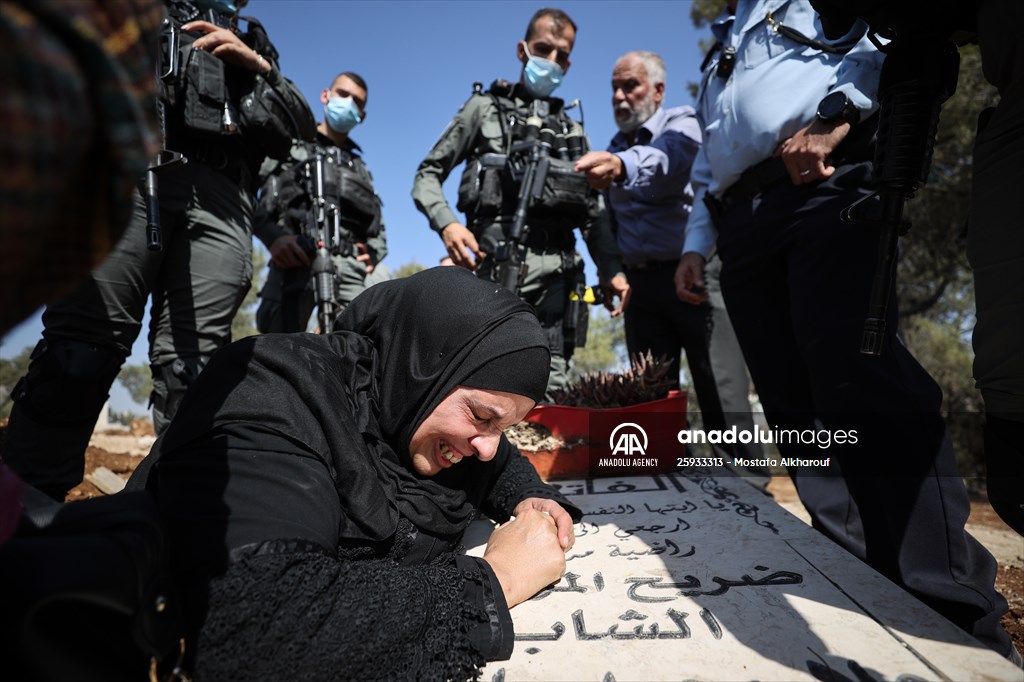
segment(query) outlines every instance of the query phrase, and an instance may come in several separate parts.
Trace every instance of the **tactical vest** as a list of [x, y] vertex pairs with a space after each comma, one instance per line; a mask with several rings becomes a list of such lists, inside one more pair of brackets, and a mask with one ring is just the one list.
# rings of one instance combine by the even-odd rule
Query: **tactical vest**
[[[502, 130], [504, 149], [502, 153], [487, 152], [475, 155], [468, 160], [460, 183], [457, 208], [466, 215], [469, 225], [510, 219], [515, 211], [525, 159], [511, 153], [514, 144], [523, 138], [528, 112], [517, 105], [512, 96], [512, 86], [505, 81], [495, 81], [487, 92], [497, 110]], [[544, 119], [541, 138], [545, 141], [549, 165], [542, 192], [531, 203], [528, 218], [531, 227], [557, 228], [570, 231], [587, 220], [590, 189], [585, 174], [573, 171], [574, 162], [587, 151], [586, 139], [576, 124], [561, 109], [560, 100], [551, 100], [556, 109]]]
[[[192, 45], [203, 33], [182, 31], [180, 26], [197, 19], [204, 19], [225, 28], [231, 28], [231, 17], [210, 10], [202, 12], [189, 2], [174, 0], [168, 4], [168, 15], [161, 35], [159, 92], [169, 147], [229, 143], [233, 136], [244, 134], [246, 145], [256, 143], [269, 157], [286, 159], [294, 138], [310, 140], [315, 133], [315, 120], [304, 99], [289, 81], [282, 79], [285, 87], [295, 92], [279, 92], [265, 79], [247, 70], [229, 65], [208, 52], [193, 49]], [[244, 17], [249, 29], [240, 35], [243, 42], [276, 63], [277, 53], [261, 24], [253, 18]], [[188, 140], [173, 139], [182, 136]]]
[[[372, 178], [365, 165], [357, 155], [338, 147], [306, 143], [295, 146], [289, 167], [283, 172], [273, 174], [264, 189], [269, 195], [269, 201], [285, 226], [295, 234], [307, 234], [315, 239], [317, 227], [310, 221], [319, 198], [328, 206], [338, 206], [341, 232], [338, 236], [337, 252], [346, 252], [344, 244], [354, 241], [364, 242], [380, 233], [380, 200], [374, 190]], [[322, 181], [318, 182], [316, 163], [318, 148], [324, 156]], [[322, 188], [322, 195], [318, 196], [318, 183]]]

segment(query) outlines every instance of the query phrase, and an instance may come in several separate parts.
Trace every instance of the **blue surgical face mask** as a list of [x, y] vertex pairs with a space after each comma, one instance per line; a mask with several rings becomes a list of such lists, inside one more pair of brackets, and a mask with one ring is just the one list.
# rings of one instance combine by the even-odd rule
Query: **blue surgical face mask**
[[330, 99], [324, 107], [325, 118], [330, 128], [339, 133], [347, 133], [362, 121], [362, 117], [352, 97], [335, 97]]
[[523, 45], [528, 61], [524, 68], [524, 83], [528, 92], [535, 97], [547, 97], [560, 85], [564, 72], [560, 65], [552, 61], [531, 55], [524, 41]]

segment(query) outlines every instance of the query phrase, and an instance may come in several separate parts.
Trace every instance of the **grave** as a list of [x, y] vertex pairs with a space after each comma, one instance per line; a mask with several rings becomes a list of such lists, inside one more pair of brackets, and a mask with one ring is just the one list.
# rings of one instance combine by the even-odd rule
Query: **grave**
[[[567, 555], [567, 571], [560, 582], [511, 610], [517, 636], [511, 659], [488, 664], [481, 679], [491, 682], [529, 680], [614, 682], [672, 680], [832, 680], [840, 682], [943, 680], [1024, 680], [1024, 673], [803, 523], [741, 479], [721, 471], [553, 482], [587, 514], [575, 528], [576, 543]], [[467, 536], [468, 553], [480, 556], [492, 525], [478, 521]]]

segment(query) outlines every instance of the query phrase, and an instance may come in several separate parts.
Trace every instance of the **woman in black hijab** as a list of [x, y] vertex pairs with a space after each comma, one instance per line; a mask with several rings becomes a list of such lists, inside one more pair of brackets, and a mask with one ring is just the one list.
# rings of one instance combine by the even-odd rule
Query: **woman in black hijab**
[[[531, 309], [508, 291], [457, 268], [435, 268], [404, 279], [381, 283], [358, 297], [340, 317], [334, 334], [259, 335], [219, 350], [190, 391], [170, 427], [131, 483], [145, 486], [156, 496], [169, 533], [176, 577], [185, 601], [191, 667], [199, 679], [463, 679], [477, 675], [484, 661], [509, 657], [514, 637], [508, 609], [559, 578], [580, 512], [546, 484], [500, 432], [523, 418], [545, 391], [549, 361], [546, 339]], [[483, 559], [456, 554], [463, 531], [479, 511], [504, 524], [493, 534]]]

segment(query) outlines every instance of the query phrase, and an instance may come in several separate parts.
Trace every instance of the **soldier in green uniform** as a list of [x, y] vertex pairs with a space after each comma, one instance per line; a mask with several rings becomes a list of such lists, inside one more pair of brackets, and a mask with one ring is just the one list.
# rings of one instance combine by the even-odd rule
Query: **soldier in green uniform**
[[[337, 233], [328, 235], [332, 243], [326, 245], [331, 261], [328, 267], [334, 292], [318, 292], [330, 299], [331, 319], [370, 283], [368, 278], [386, 254], [386, 238], [381, 216], [381, 203], [373, 188], [372, 177], [360, 155], [361, 149], [349, 136], [350, 130], [365, 120], [368, 89], [363, 78], [354, 72], [342, 72], [321, 93], [324, 115], [313, 143], [297, 140], [285, 161], [268, 159], [262, 171], [263, 188], [255, 219], [255, 233], [271, 252], [271, 262], [267, 280], [260, 294], [261, 302], [256, 315], [257, 328], [263, 333], [305, 331], [311, 312], [317, 303], [311, 267], [316, 259], [316, 244], [321, 234], [317, 219], [331, 221], [332, 209], [337, 211]], [[318, 159], [321, 164], [324, 197], [317, 197]]]
[[[231, 341], [231, 322], [250, 285], [254, 194], [257, 172], [266, 156], [285, 156], [294, 137], [313, 137], [316, 123], [303, 96], [277, 67], [278, 54], [258, 20], [237, 15], [245, 0], [167, 0], [168, 20], [161, 43], [161, 77], [158, 87], [167, 149], [183, 154], [188, 161], [161, 169], [158, 182], [135, 194], [131, 222], [109, 257], [80, 285], [63, 298], [49, 304], [43, 316], [43, 338], [34, 351], [28, 372], [16, 386], [4, 454], [7, 464], [27, 482], [59, 501], [83, 479], [85, 450], [109, 390], [142, 327], [146, 301], [152, 295], [149, 355], [154, 383], [152, 398], [154, 423], [158, 434], [167, 426], [188, 386], [194, 381], [214, 352]], [[158, 221], [162, 248], [154, 249], [149, 226]]]
[[[563, 101], [549, 96], [568, 68], [576, 33], [576, 24], [561, 9], [539, 9], [530, 20], [525, 38], [517, 44], [518, 59], [523, 65], [519, 82], [495, 81], [486, 92], [478, 86], [419, 166], [412, 193], [416, 205], [428, 218], [431, 228], [438, 232], [455, 264], [478, 272], [479, 276], [499, 280], [500, 256], [510, 248], [519, 249], [526, 268], [518, 280], [517, 293], [535, 308], [548, 337], [552, 357], [548, 393], [566, 385], [572, 350], [585, 339], [586, 308], [570, 300], [570, 293], [581, 288], [582, 260], [575, 250], [574, 228], [580, 227], [598, 269], [608, 308], [618, 315], [629, 292], [602, 198], [590, 189], [583, 175], [572, 171], [572, 160], [588, 150], [581, 126], [564, 112]], [[546, 171], [543, 190], [531, 204], [522, 246], [508, 243], [523, 173], [516, 174], [514, 157], [530, 118], [541, 122]], [[449, 174], [465, 160], [466, 164], [459, 190], [458, 209], [466, 214], [466, 223], [460, 222], [444, 197], [442, 186]], [[612, 308], [616, 295], [621, 303]]]

